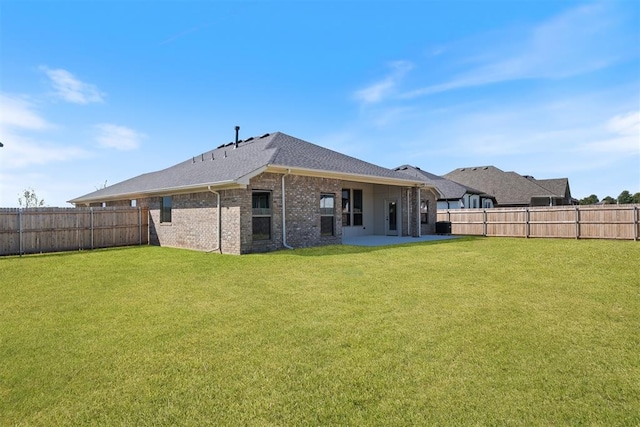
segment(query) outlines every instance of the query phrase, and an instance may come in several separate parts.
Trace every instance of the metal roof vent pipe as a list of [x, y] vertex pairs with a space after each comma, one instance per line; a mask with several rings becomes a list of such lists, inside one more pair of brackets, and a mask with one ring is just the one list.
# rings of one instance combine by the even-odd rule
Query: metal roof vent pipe
[[235, 138], [234, 149], [237, 148], [239, 139], [239, 134], [240, 126], [235, 126]]

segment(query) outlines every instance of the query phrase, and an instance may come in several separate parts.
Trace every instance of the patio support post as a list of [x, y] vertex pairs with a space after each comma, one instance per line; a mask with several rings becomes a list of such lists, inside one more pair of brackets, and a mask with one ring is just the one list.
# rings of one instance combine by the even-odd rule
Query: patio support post
[[411, 195], [411, 189], [407, 187], [406, 195], [407, 193], [407, 225], [408, 229], [407, 231], [407, 235], [412, 235], [411, 219], [411, 215], [410, 211], [411, 211], [410, 207], [411, 205], [410, 201]]

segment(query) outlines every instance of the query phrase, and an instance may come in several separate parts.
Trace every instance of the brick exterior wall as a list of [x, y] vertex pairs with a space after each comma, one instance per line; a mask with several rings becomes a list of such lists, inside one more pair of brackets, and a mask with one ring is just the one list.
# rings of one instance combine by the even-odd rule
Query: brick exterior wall
[[[217, 251], [227, 254], [241, 254], [279, 250], [284, 248], [282, 236], [282, 174], [264, 173], [251, 179], [248, 189], [220, 190], [220, 247], [218, 248], [217, 196], [212, 192], [203, 192], [172, 195], [171, 223], [160, 223], [161, 196], [137, 199], [137, 206], [149, 208], [149, 242], [156, 245], [185, 248], [203, 251]], [[286, 244], [295, 248], [335, 244], [340, 244], [342, 240], [342, 218], [341, 203], [342, 181], [335, 179], [287, 175], [285, 179], [286, 228]], [[252, 195], [254, 191], [269, 191], [271, 206], [271, 238], [267, 240], [253, 241], [253, 220]], [[402, 229], [404, 235], [417, 235], [419, 218], [416, 213], [417, 199], [417, 189], [402, 188], [399, 193], [404, 212], [409, 196], [410, 215], [402, 215]], [[334, 236], [321, 236], [320, 194], [333, 194], [335, 198]], [[435, 195], [431, 191], [421, 190], [421, 198], [430, 201], [429, 224], [421, 224], [421, 234], [434, 234], [437, 211]], [[110, 202], [109, 206], [130, 206], [130, 200], [119, 202]]]
[[437, 199], [435, 194], [431, 190], [421, 189], [420, 194], [420, 198], [423, 200], [427, 200], [429, 204], [428, 213], [428, 224], [421, 224], [421, 235], [426, 235], [435, 234], [435, 226], [437, 219]]
[[[247, 189], [219, 190], [221, 201], [221, 239], [219, 251], [226, 254], [240, 254], [278, 250], [284, 248], [282, 236], [282, 174], [264, 173], [252, 179]], [[341, 243], [341, 180], [288, 175], [285, 179], [287, 244], [293, 247], [305, 247]], [[150, 244], [207, 251], [211, 251], [217, 248], [217, 196], [210, 192], [172, 195], [172, 217], [170, 223], [160, 223], [161, 197], [138, 199], [137, 206], [149, 208], [149, 238]], [[252, 195], [254, 190], [270, 192], [271, 198], [271, 240], [254, 241], [252, 235]], [[335, 236], [320, 236], [320, 194], [333, 194], [335, 198]]]
[[204, 251], [210, 251], [215, 249], [217, 245], [217, 225], [216, 198], [215, 194], [208, 192], [172, 195], [172, 210], [170, 223], [161, 223], [160, 216], [161, 197], [156, 197], [138, 200], [136, 205], [148, 207], [150, 218], [149, 225], [150, 243], [165, 246], [186, 248]]
[[[342, 230], [341, 225], [341, 180], [309, 177], [293, 175], [286, 175], [285, 180], [286, 236], [286, 244], [292, 247], [306, 247], [341, 243]], [[246, 215], [242, 215], [243, 224], [242, 228], [243, 236], [242, 241], [250, 244], [243, 246], [242, 253], [271, 251], [283, 248], [282, 229], [282, 175], [266, 173], [252, 179], [247, 193], [248, 201]], [[252, 241], [252, 212], [251, 199], [252, 191], [270, 191], [272, 212], [271, 225], [271, 239], [263, 241]], [[320, 229], [320, 194], [333, 194], [335, 198], [334, 236], [321, 236]]]

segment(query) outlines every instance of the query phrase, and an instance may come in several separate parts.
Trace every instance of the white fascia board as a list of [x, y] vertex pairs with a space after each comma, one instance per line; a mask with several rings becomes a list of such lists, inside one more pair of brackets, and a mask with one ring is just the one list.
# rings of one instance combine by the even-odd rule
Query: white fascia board
[[237, 182], [233, 180], [184, 186], [168, 187], [163, 188], [137, 192], [113, 194], [108, 196], [82, 197], [70, 200], [68, 203], [76, 204], [80, 203], [83, 204], [97, 202], [104, 202], [120, 200], [133, 199], [163, 195], [186, 194], [193, 192], [207, 191], [209, 187], [220, 190], [229, 189], [246, 188], [246, 185]]
[[261, 174], [266, 171], [267, 171], [268, 167], [268, 165], [266, 165], [252, 171], [236, 179], [236, 183], [246, 186], [248, 186], [251, 179]]
[[287, 173], [306, 176], [328, 178], [338, 179], [346, 181], [350, 181], [386, 185], [410, 187], [432, 188], [437, 191], [434, 186], [424, 183], [425, 181], [408, 179], [383, 177], [351, 173], [337, 172], [323, 170], [307, 169], [307, 168], [267, 165], [266, 172], [283, 173]]

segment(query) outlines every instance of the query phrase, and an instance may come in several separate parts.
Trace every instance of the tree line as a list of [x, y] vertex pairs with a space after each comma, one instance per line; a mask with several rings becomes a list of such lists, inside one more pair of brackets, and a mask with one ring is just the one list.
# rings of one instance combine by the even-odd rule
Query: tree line
[[606, 196], [601, 200], [599, 200], [597, 195], [593, 194], [589, 196], [579, 200], [579, 205], [591, 205], [600, 203], [603, 204], [640, 204], [640, 191], [632, 195], [629, 191], [625, 190], [620, 193], [616, 199], [610, 196]]

